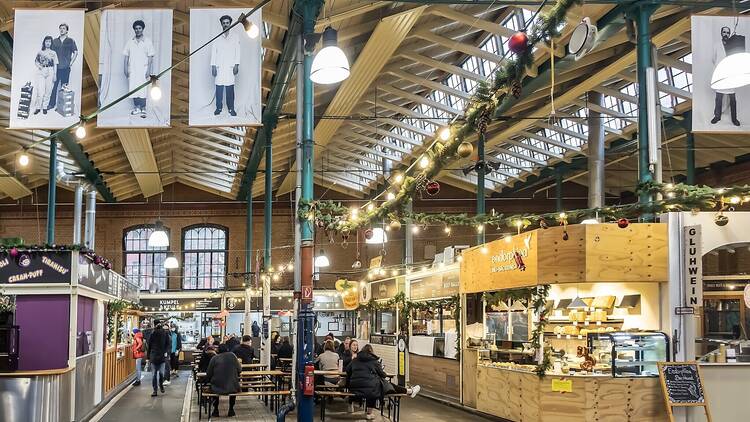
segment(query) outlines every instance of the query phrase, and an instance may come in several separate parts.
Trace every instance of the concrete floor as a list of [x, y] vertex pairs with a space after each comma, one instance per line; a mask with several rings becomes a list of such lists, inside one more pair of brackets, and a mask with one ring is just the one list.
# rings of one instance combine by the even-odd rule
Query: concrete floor
[[170, 385], [165, 386], [165, 394], [159, 393], [158, 397], [150, 397], [152, 392], [151, 379], [152, 373], [144, 371], [141, 385], [137, 387], [131, 387], [112, 407], [99, 421], [104, 422], [180, 422], [187, 383], [191, 375], [189, 371], [184, 371], [176, 379], [173, 375]]

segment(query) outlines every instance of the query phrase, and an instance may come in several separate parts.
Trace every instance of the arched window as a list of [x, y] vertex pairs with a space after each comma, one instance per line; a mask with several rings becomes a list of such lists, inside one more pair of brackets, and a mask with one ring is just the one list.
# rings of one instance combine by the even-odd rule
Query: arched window
[[154, 225], [140, 225], [124, 229], [123, 239], [124, 261], [124, 274], [130, 281], [139, 285], [142, 290], [149, 290], [153, 281], [156, 282], [160, 289], [167, 289], [167, 271], [164, 267], [164, 261], [167, 255], [167, 247], [148, 247], [148, 240], [154, 229]]
[[224, 289], [227, 268], [228, 228], [217, 225], [197, 225], [184, 228], [182, 234], [183, 268], [183, 289]]

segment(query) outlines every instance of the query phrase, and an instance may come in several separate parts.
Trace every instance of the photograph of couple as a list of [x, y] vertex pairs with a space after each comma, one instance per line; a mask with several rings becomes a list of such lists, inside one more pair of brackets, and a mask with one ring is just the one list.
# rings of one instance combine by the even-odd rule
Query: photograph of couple
[[[15, 47], [13, 51], [13, 63], [10, 128], [32, 128], [49, 129], [64, 128], [77, 121], [80, 115], [81, 84], [83, 56], [81, 49], [83, 40], [83, 11], [73, 10], [50, 14], [43, 11], [17, 10], [14, 33]], [[55, 31], [49, 31], [54, 27]]]

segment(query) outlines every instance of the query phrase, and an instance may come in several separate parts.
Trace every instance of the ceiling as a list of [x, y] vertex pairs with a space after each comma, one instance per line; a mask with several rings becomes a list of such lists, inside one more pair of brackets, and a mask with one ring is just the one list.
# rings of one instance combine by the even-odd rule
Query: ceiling
[[[426, 4], [340, 0], [324, 5], [316, 25], [318, 32], [330, 25], [339, 30], [339, 42], [351, 62], [352, 75], [344, 83], [328, 86], [315, 85], [315, 184], [356, 198], [369, 198], [380, 191], [391, 171], [406, 168], [432, 141], [436, 130], [461, 114], [475, 84], [490, 77], [494, 68], [509, 58], [504, 44], [508, 37], [536, 18], [537, 6]], [[566, 181], [587, 185], [585, 167], [572, 165], [587, 155], [587, 117], [592, 109], [605, 115], [606, 144], [613, 152], [607, 155], [606, 191], [616, 194], [633, 189], [637, 175], [634, 133], [636, 129], [635, 46], [628, 38], [621, 13], [611, 4], [588, 4], [573, 8], [555, 46], [543, 45], [534, 52], [534, 60], [520, 97], [503, 104], [503, 118], [491, 122], [487, 134], [487, 158], [500, 166], [487, 177], [486, 194], [499, 194], [531, 185], [538, 191], [551, 186], [541, 177], [550, 166], [568, 166]], [[187, 126], [188, 62], [172, 70], [172, 127], [167, 129], [97, 129], [92, 124], [85, 139], [78, 141], [71, 137], [60, 149], [60, 159], [69, 173], [86, 172], [100, 181], [99, 193], [119, 202], [156, 195], [175, 182], [226, 198], [237, 199], [258, 129], [241, 127], [199, 128]], [[685, 174], [685, 135], [681, 125], [691, 108], [690, 14], [697, 11], [667, 4], [658, 9], [652, 21], [653, 41], [658, 49], [659, 76], [665, 125], [669, 130], [663, 147], [665, 180]], [[86, 20], [82, 111], [87, 114], [96, 110], [96, 82], [100, 9], [109, 6], [174, 8], [173, 61], [178, 62], [189, 53], [189, 8], [194, 7], [252, 7], [255, 1], [4, 1], [0, 1], [0, 30], [13, 34], [13, 8], [86, 8]], [[16, 168], [18, 150], [49, 133], [42, 131], [1, 130], [0, 135], [0, 198], [21, 199], [47, 182], [48, 143], [32, 149], [32, 164], [24, 169]], [[277, 196], [287, 194], [295, 187], [296, 91], [293, 83], [283, 98], [279, 123], [273, 131], [273, 188]], [[290, 20], [291, 0], [274, 0], [263, 8], [264, 27], [262, 74], [263, 99], [271, 92]], [[572, 30], [585, 15], [609, 34], [582, 60], [572, 61], [565, 48]], [[739, 136], [696, 136], [698, 145], [723, 145], [729, 148], [699, 151], [698, 166], [732, 160], [749, 151]], [[464, 175], [461, 169], [473, 163], [471, 157], [452, 165], [438, 176], [441, 182], [468, 191], [476, 191], [475, 174]], [[9, 118], [10, 71], [0, 66], [0, 117]], [[264, 194], [263, 161], [252, 186], [253, 197]], [[590, 90], [604, 95], [601, 107], [586, 102]], [[553, 78], [550, 66], [553, 51], [556, 68]]]

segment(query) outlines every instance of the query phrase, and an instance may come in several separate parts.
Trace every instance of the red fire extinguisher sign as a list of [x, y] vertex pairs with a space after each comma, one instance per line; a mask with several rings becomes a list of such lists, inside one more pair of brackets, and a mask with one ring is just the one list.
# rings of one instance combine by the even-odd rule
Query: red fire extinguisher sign
[[314, 374], [314, 365], [310, 364], [305, 365], [304, 374], [304, 379], [303, 394], [306, 396], [313, 396], [314, 392], [315, 381]]

